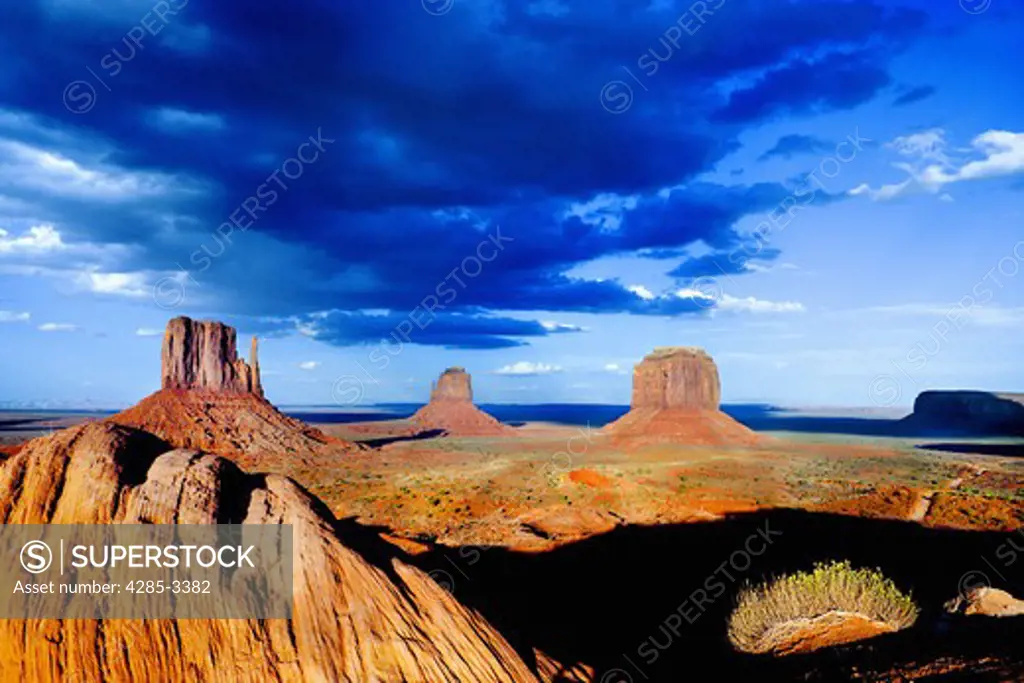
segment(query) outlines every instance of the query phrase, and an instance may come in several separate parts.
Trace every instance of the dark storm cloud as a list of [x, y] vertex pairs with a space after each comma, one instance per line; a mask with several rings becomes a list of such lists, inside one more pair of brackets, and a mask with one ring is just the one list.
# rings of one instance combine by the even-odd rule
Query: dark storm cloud
[[937, 90], [932, 86], [920, 86], [909, 90], [898, 97], [893, 101], [893, 106], [905, 106], [931, 97]]
[[752, 86], [739, 89], [732, 93], [727, 104], [714, 114], [715, 119], [724, 122], [744, 123], [785, 115], [796, 115], [851, 108], [871, 99], [890, 82], [889, 74], [866, 53], [834, 53], [820, 59], [799, 59], [780, 68], [769, 71]]
[[690, 280], [707, 277], [717, 278], [722, 276], [737, 275], [752, 272], [750, 265], [751, 261], [774, 261], [781, 254], [780, 250], [773, 248], [765, 248], [764, 245], [752, 239], [749, 243], [729, 252], [717, 252], [686, 260], [668, 274], [673, 277], [685, 280]]
[[[600, 87], [653, 48], [666, 55], [665, 31], [678, 20], [679, 11], [647, 9], [648, 3], [605, 0], [570, 3], [568, 13], [531, 13], [525, 4], [487, 0], [459, 2], [446, 16], [430, 16], [416, 3], [256, 3], [167, 1], [179, 10], [136, 45], [125, 35], [152, 20], [153, 3], [130, 1], [105, 4], [38, 1], [5, 5], [0, 23], [0, 107], [28, 113], [74, 140], [98, 140], [109, 146], [103, 163], [138, 172], [160, 173], [204, 188], [203, 192], [105, 204], [70, 198], [47, 204], [48, 217], [69, 237], [96, 244], [131, 243], [120, 269], [150, 272], [185, 269], [195, 282], [183, 305], [201, 302], [209, 313], [288, 317], [326, 310], [388, 309], [404, 316], [456, 275], [465, 281], [421, 343], [468, 347], [502, 346], [538, 336], [536, 326], [495, 316], [491, 311], [536, 310], [676, 315], [701, 312], [693, 303], [670, 297], [646, 301], [618, 281], [580, 281], [565, 274], [577, 265], [608, 255], [638, 253], [662, 258], [699, 239], [722, 251], [737, 247], [736, 220], [774, 207], [788, 192], [781, 184], [723, 187], [693, 180], [735, 149], [741, 128], [774, 117], [853, 107], [870, 99], [891, 81], [886, 70], [892, 52], [919, 33], [923, 17], [871, 2], [727, 3], [650, 77], [629, 111], [616, 117], [599, 106]], [[317, 130], [332, 141], [251, 228], [234, 230], [227, 244], [214, 233]], [[565, 211], [602, 193], [639, 197], [615, 228]], [[338, 345], [378, 338], [381, 320], [333, 314], [340, 323], [322, 338]], [[79, 79], [94, 86], [96, 100], [90, 112], [72, 113], [61, 98], [66, 85]], [[488, 261], [467, 264], [498, 225], [512, 239]], [[75, 146], [37, 139], [40, 146], [74, 157]], [[720, 84], [740, 78], [747, 84], [723, 99]], [[665, 198], [654, 193], [664, 187], [677, 187]]]
[[524, 346], [523, 337], [539, 337], [566, 332], [557, 328], [549, 329], [537, 321], [478, 314], [427, 312], [424, 308], [404, 313], [392, 312], [376, 314], [356, 312], [334, 311], [297, 321], [281, 322], [280, 329], [294, 329], [296, 323], [301, 325], [304, 334], [314, 339], [337, 345], [351, 345], [367, 343], [398, 345], [409, 343], [465, 349], [488, 349]]
[[832, 151], [835, 147], [834, 143], [813, 136], [798, 134], [792, 134], [781, 137], [774, 146], [761, 155], [758, 159], [762, 161], [777, 157], [788, 159], [800, 154]]

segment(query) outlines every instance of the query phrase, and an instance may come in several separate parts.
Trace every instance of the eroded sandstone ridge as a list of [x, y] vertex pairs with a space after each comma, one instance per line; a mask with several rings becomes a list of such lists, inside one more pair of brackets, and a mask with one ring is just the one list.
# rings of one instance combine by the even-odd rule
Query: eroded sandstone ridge
[[263, 456], [277, 457], [286, 456], [303, 459], [338, 448], [356, 448], [353, 444], [329, 437], [318, 430], [280, 412], [265, 398], [260, 376], [257, 341], [253, 339], [248, 363], [237, 356], [235, 329], [222, 323], [178, 317], [169, 321], [165, 333], [161, 357], [161, 389], [130, 408], [110, 418], [110, 422], [149, 431], [176, 447], [192, 448], [227, 456], [246, 466], [258, 464]]
[[761, 441], [761, 437], [719, 410], [721, 392], [719, 373], [713, 359], [702, 349], [690, 347], [659, 347], [634, 367], [631, 407], [627, 414], [605, 427], [605, 431], [618, 441], [670, 441], [700, 445], [753, 445]]
[[294, 607], [292, 620], [0, 620], [0, 681], [407, 681], [536, 681], [534, 675], [500, 634], [476, 612], [464, 607], [427, 575], [388, 554], [370, 562], [348, 546], [328, 510], [289, 479], [275, 475], [248, 475], [226, 459], [186, 449], [175, 449], [149, 433], [98, 421], [34, 440], [0, 465], [0, 524], [225, 523], [293, 525], [294, 555], [293, 569]]
[[161, 359], [161, 389], [197, 389], [223, 393], [252, 393], [263, 397], [257, 353], [257, 339], [253, 337], [249, 363], [237, 356], [235, 329], [222, 323], [213, 321], [198, 321], [182, 316], [168, 322], [164, 336]]
[[414, 414], [410, 419], [417, 431], [441, 431], [454, 436], [499, 436], [514, 433], [513, 429], [503, 424], [474, 405], [470, 374], [462, 367], [453, 367], [445, 370], [433, 384], [429, 403]]

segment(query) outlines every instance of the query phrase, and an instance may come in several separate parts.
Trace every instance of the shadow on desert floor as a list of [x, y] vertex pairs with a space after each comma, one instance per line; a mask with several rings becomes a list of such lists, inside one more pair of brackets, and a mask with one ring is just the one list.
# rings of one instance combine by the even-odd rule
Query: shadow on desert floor
[[[481, 611], [529, 661], [536, 646], [567, 666], [579, 661], [597, 666], [597, 680], [632, 681], [725, 680], [847, 680], [850, 667], [885, 670], [895, 662], [926, 661], [942, 656], [967, 657], [1024, 652], [1022, 620], [949, 617], [942, 612], [943, 602], [956, 596], [960, 585], [989, 579], [993, 585], [1021, 594], [1024, 556], [1004, 566], [1008, 540], [1024, 549], [1024, 535], [932, 529], [909, 523], [782, 510], [736, 515], [719, 522], [622, 528], [542, 553], [515, 552], [502, 548], [442, 547], [408, 560], [429, 572], [461, 601]], [[855, 566], [878, 567], [904, 591], [910, 591], [923, 612], [915, 628], [861, 645], [778, 659], [735, 654], [726, 638], [726, 621], [742, 584], [807, 568], [829, 559], [850, 560]]]
[[963, 454], [976, 454], [1020, 458], [1024, 458], [1024, 440], [1016, 443], [936, 443], [922, 444], [916, 447], [920, 449]]

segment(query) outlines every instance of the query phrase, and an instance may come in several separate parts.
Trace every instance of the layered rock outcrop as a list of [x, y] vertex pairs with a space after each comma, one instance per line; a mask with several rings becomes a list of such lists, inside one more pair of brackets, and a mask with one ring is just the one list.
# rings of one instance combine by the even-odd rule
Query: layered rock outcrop
[[337, 530], [338, 523], [323, 506], [290, 480], [276, 475], [248, 475], [224, 458], [172, 447], [145, 432], [106, 423], [91, 423], [36, 440], [0, 465], [0, 524], [201, 524], [224, 523], [293, 525], [293, 577], [294, 607], [292, 620], [195, 619], [181, 620], [0, 620], [0, 681], [408, 681], [412, 682], [463, 681], [500, 682], [537, 680], [507, 641], [477, 613], [467, 608], [423, 572], [376, 548], [373, 563], [348, 546]]
[[183, 316], [171, 320], [166, 327], [161, 358], [161, 388], [166, 389], [185, 390], [196, 389], [222, 393], [250, 393], [263, 397], [257, 354], [257, 339], [253, 337], [249, 364], [237, 356], [235, 329], [222, 323], [213, 321], [196, 321]]
[[675, 409], [718, 410], [721, 396], [719, 373], [713, 359], [702, 349], [691, 347], [661, 347], [649, 354], [634, 368], [631, 409]]
[[445, 370], [433, 384], [429, 403], [414, 414], [410, 419], [415, 430], [419, 432], [439, 431], [451, 436], [500, 436], [514, 433], [514, 429], [504, 424], [475, 406], [472, 401], [471, 376], [462, 367], [453, 367]]
[[253, 337], [249, 363], [236, 356], [236, 329], [218, 322], [191, 320], [185, 316], [169, 320], [165, 333], [161, 358], [161, 389], [130, 408], [110, 418], [110, 422], [151, 432], [175, 447], [197, 449], [226, 456], [246, 466], [261, 464], [264, 456], [277, 457], [285, 456], [300, 461], [341, 448], [357, 448], [354, 444], [330, 437], [318, 430], [280, 412], [265, 398], [260, 376], [257, 342]]
[[924, 391], [916, 398], [913, 414], [904, 420], [904, 427], [931, 431], [977, 435], [1024, 435], [1024, 394], [1012, 394], [977, 391]]
[[433, 384], [430, 397], [430, 402], [452, 401], [472, 403], [473, 398], [470, 375], [462, 367], [453, 367], [445, 370]]
[[763, 441], [761, 437], [719, 410], [721, 392], [719, 373], [713, 359], [704, 350], [691, 347], [659, 347], [634, 367], [630, 412], [603, 428], [617, 442], [669, 441], [697, 445], [755, 445]]

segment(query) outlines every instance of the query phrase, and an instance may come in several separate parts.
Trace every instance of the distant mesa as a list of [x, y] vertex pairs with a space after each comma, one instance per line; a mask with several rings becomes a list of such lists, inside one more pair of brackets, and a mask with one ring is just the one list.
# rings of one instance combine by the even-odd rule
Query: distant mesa
[[702, 349], [691, 347], [659, 347], [645, 357], [634, 369], [631, 407], [628, 413], [603, 429], [616, 442], [672, 442], [697, 445], [728, 445], [751, 446], [763, 442], [764, 438], [720, 411], [721, 391], [719, 373], [713, 359]]
[[915, 401], [913, 413], [904, 420], [904, 426], [917, 430], [923, 430], [980, 436], [1024, 436], [1024, 394], [1000, 393], [973, 391], [942, 390], [921, 392]]
[[447, 368], [432, 385], [432, 389], [429, 402], [440, 402], [444, 401], [467, 402], [472, 403], [473, 398], [470, 375], [461, 367], [455, 367]]
[[253, 337], [249, 362], [237, 357], [235, 329], [220, 322], [196, 321], [185, 316], [170, 320], [165, 333], [161, 357], [161, 389], [130, 408], [110, 418], [110, 422], [151, 432], [175, 447], [196, 449], [227, 456], [245, 464], [253, 464], [257, 455], [317, 454], [328, 447], [357, 447], [353, 444], [329, 437], [313, 427], [283, 414], [266, 400], [261, 382], [257, 340]]
[[445, 370], [432, 386], [429, 403], [414, 414], [410, 419], [417, 431], [423, 432], [439, 430], [450, 436], [501, 436], [516, 433], [513, 428], [503, 424], [474, 405], [470, 374], [462, 367], [452, 367]]

